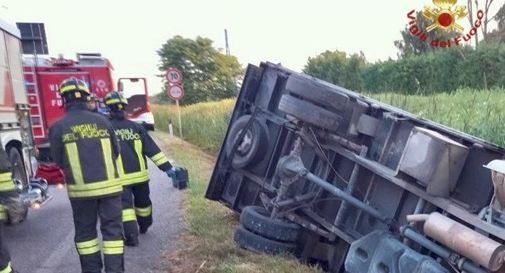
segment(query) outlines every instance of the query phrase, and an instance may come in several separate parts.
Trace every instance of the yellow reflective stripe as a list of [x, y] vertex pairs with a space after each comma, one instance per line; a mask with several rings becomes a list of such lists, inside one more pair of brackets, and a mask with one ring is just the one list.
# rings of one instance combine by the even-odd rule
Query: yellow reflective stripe
[[115, 178], [115, 172], [114, 163], [112, 158], [112, 154], [111, 145], [110, 139], [106, 139], [104, 138], [102, 139], [101, 140], [101, 145], [104, 159], [105, 163], [107, 177], [109, 180]]
[[142, 171], [146, 169], [145, 164], [144, 158], [143, 155], [142, 142], [139, 140], [135, 140], [134, 143], [136, 153], [137, 153], [139, 165], [140, 165], [140, 170]]
[[4, 205], [0, 205], [0, 220], [6, 220], [7, 218], [7, 210], [5, 206]]
[[138, 183], [145, 182], [149, 180], [149, 175], [147, 170], [144, 170], [142, 171], [131, 173], [126, 174], [120, 177], [121, 181], [123, 186], [125, 186]]
[[109, 194], [117, 193], [122, 191], [122, 187], [120, 179], [112, 179], [114, 180], [103, 181], [77, 185], [69, 184], [67, 185], [69, 197], [90, 197], [101, 196]]
[[79, 85], [73, 84], [67, 84], [61, 87], [60, 88], [60, 93], [64, 93], [68, 91], [74, 91], [72, 90], [80, 91], [84, 91], [88, 93], [89, 93], [89, 89], [87, 86], [80, 84]]
[[63, 86], [65, 87], [60, 88], [60, 92], [63, 93], [69, 91], [75, 90], [79, 88], [78, 87], [77, 85], [66, 85], [68, 86]]
[[121, 103], [127, 104], [129, 102], [125, 99], [106, 99], [106, 104], [110, 104]]
[[83, 174], [82, 172], [77, 145], [76, 143], [66, 143], [65, 146], [67, 157], [69, 161], [70, 166], [75, 184], [84, 184]]
[[158, 166], [159, 166], [167, 162], [168, 162], [168, 158], [161, 152], [157, 154], [151, 157], [150, 157], [153, 162]]
[[121, 100], [117, 99], [106, 99], [106, 104], [121, 103]]
[[8, 263], [8, 264], [4, 269], [0, 270], [0, 273], [11, 273], [12, 271], [11, 262]]
[[76, 247], [79, 254], [80, 255], [88, 255], [92, 254], [97, 253], [100, 251], [99, 243], [97, 238], [91, 240], [82, 242], [76, 242]]
[[106, 255], [114, 255], [123, 254], [123, 250], [124, 246], [123, 240], [116, 240], [114, 241], [103, 241], [103, 253]]
[[152, 206], [151, 206], [144, 208], [140, 208], [136, 207], [135, 210], [137, 216], [142, 217], [147, 217], [151, 215], [152, 213]]
[[127, 209], [123, 209], [122, 214], [122, 218], [123, 222], [133, 221], [137, 221], [136, 220], [135, 210], [133, 208], [129, 208]]
[[157, 154], [151, 157], [150, 157], [152, 161], [156, 161], [163, 158], [164, 156], [165, 155], [161, 152]]
[[9, 181], [4, 181], [0, 182], [0, 192], [6, 192], [13, 191], [15, 190], [15, 186], [13, 181], [11, 180], [7, 180]]
[[0, 191], [6, 192], [4, 191], [13, 191], [15, 190], [15, 186], [13, 181], [12, 178], [12, 173], [10, 172], [0, 173]]
[[0, 181], [12, 180], [12, 173], [10, 172], [3, 172], [5, 173], [1, 173], [0, 176]]
[[119, 155], [117, 160], [118, 172], [120, 176], [120, 177], [124, 175], [125, 173], [122, 159], [121, 155]]

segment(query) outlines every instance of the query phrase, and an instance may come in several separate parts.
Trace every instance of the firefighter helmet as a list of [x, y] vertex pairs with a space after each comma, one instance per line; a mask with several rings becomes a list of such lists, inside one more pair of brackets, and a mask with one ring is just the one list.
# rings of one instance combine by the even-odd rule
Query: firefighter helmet
[[124, 106], [128, 104], [128, 102], [120, 92], [116, 91], [112, 91], [106, 95], [104, 99], [104, 103], [112, 110], [124, 110]]
[[106, 105], [123, 104], [128, 104], [128, 102], [120, 92], [116, 91], [112, 91], [105, 96], [105, 103]]
[[83, 81], [73, 77], [63, 80], [60, 85], [59, 92], [61, 96], [66, 98], [66, 100], [87, 100], [87, 97], [91, 94], [88, 86], [86, 82]]

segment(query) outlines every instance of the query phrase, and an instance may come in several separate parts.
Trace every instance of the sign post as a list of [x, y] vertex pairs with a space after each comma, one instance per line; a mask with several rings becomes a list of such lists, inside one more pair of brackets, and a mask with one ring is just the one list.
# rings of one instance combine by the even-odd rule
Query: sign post
[[182, 130], [182, 126], [181, 113], [180, 108], [179, 101], [184, 95], [184, 90], [182, 86], [182, 73], [178, 69], [170, 67], [166, 72], [165, 76], [168, 82], [167, 88], [167, 92], [169, 97], [175, 100], [178, 113], [179, 129], [180, 138], [183, 139]]

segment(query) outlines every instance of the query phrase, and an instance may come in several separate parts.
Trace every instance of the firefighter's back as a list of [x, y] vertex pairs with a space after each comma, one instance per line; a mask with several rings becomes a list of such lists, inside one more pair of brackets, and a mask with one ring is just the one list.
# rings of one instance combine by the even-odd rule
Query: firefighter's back
[[112, 119], [111, 122], [113, 126], [120, 145], [121, 152], [118, 161], [118, 170], [123, 186], [139, 183], [146, 182], [149, 180], [146, 157], [145, 151], [149, 151], [149, 147], [145, 147], [150, 143], [145, 141], [147, 133], [142, 126], [132, 121], [125, 119]]
[[68, 111], [64, 117], [53, 125], [51, 132], [51, 138], [61, 138], [60, 148], [62, 157], [59, 162], [64, 171], [68, 188], [70, 198], [89, 198], [107, 196], [119, 193], [121, 190], [121, 185], [115, 167], [114, 161], [117, 154], [115, 154], [111, 136], [112, 130], [109, 121], [104, 117], [98, 114], [90, 112], [84, 109], [77, 109], [72, 111]]

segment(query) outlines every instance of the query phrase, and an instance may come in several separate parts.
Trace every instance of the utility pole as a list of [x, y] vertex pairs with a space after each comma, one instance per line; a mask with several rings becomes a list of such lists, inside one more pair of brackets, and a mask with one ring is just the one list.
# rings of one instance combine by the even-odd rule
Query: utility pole
[[227, 29], [224, 30], [225, 36], [226, 52], [227, 55], [230, 55], [230, 51], [228, 39], [228, 34]]

